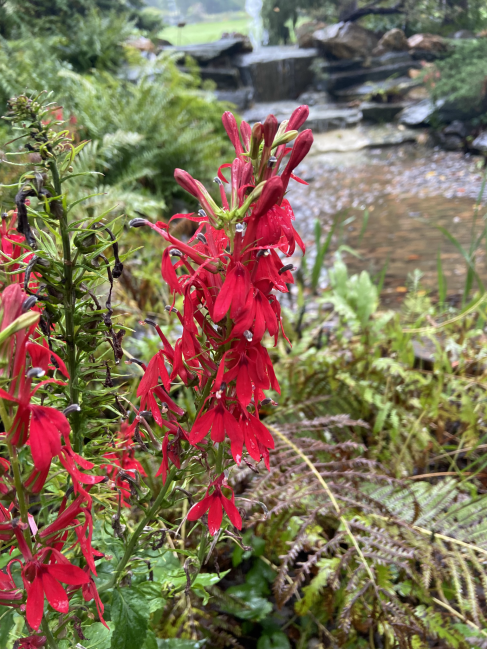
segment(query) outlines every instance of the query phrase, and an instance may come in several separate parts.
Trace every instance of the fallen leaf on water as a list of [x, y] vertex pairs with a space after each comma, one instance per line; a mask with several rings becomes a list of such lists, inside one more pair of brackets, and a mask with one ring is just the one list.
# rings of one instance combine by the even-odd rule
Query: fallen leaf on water
[[464, 193], [466, 191], [465, 188], [460, 188], [456, 190], [458, 191], [456, 192], [460, 193]]
[[417, 254], [412, 254], [407, 257], [408, 262], [409, 261], [417, 260], [419, 259], [419, 255]]
[[395, 288], [396, 292], [400, 293], [404, 293], [407, 292], [407, 287], [401, 286]]
[[446, 180], [446, 176], [442, 175], [440, 175], [439, 178], [441, 181], [445, 181]]
[[431, 177], [436, 176], [436, 171], [430, 171], [425, 174], [425, 178], [427, 178]]

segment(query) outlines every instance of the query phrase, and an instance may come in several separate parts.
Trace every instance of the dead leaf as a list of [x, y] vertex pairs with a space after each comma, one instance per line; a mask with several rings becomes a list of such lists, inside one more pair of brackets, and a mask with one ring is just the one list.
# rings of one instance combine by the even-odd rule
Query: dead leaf
[[406, 293], [407, 291], [407, 287], [401, 286], [395, 288], [396, 292], [401, 293]]
[[407, 257], [408, 262], [409, 261], [411, 261], [418, 260], [420, 258], [418, 254], [412, 254]]

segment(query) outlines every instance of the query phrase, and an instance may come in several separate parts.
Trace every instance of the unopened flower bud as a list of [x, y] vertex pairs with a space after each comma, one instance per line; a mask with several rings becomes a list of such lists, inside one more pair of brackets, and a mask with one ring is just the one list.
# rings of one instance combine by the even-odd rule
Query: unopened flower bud
[[262, 123], [258, 122], [253, 126], [252, 131], [250, 149], [250, 158], [255, 160], [258, 156], [259, 152], [259, 147], [263, 137], [263, 128]]
[[245, 330], [243, 333], [244, 338], [248, 341], [251, 342], [253, 338], [253, 334], [252, 333], [250, 330]]
[[36, 303], [37, 301], [37, 297], [33, 295], [28, 297], [23, 301], [22, 306], [22, 312], [24, 313], [31, 309]]
[[73, 412], [79, 412], [81, 411], [81, 407], [77, 404], [71, 404], [63, 410], [63, 414], [66, 415], [70, 414]]
[[290, 118], [287, 126], [286, 131], [297, 130], [304, 124], [307, 119], [309, 115], [309, 107], [306, 105], [302, 105], [295, 109]]
[[137, 228], [140, 227], [147, 225], [147, 220], [142, 218], [134, 218], [129, 222], [129, 226]]
[[42, 368], [38, 367], [34, 367], [27, 371], [26, 376], [28, 378], [39, 378], [45, 375], [45, 371]]
[[265, 145], [266, 147], [270, 147], [273, 142], [278, 129], [278, 122], [276, 117], [271, 114], [266, 119], [263, 125], [263, 133]]
[[296, 268], [293, 264], [288, 264], [284, 266], [278, 271], [279, 276], [285, 272], [289, 271], [293, 271], [297, 270], [297, 266]]

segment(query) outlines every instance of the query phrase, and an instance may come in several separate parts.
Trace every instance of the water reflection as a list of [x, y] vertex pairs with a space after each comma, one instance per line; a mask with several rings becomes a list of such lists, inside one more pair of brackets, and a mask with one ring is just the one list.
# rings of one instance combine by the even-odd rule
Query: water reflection
[[[437, 255], [440, 250], [449, 294], [462, 292], [466, 271], [465, 264], [459, 252], [434, 225], [438, 225], [447, 229], [466, 247], [470, 245], [474, 207], [482, 182], [482, 172], [479, 166], [479, 158], [466, 158], [463, 154], [440, 151], [414, 144], [391, 148], [367, 149], [359, 152], [333, 153], [311, 157], [300, 169], [300, 175], [310, 183], [309, 187], [293, 185], [292, 192], [298, 226], [308, 243], [313, 243], [313, 223], [317, 217], [328, 229], [336, 214], [340, 213], [344, 223], [335, 238], [334, 246], [344, 243], [357, 251], [361, 258], [346, 253], [346, 261], [354, 272], [365, 269], [377, 275], [387, 262], [383, 299], [391, 305], [401, 300], [408, 273], [418, 268], [423, 272], [425, 285], [435, 289], [437, 281]], [[485, 245], [478, 255], [478, 266], [481, 276], [487, 279]], [[368, 226], [363, 230], [364, 207], [369, 211]], [[479, 228], [486, 211], [483, 205], [478, 214]]]

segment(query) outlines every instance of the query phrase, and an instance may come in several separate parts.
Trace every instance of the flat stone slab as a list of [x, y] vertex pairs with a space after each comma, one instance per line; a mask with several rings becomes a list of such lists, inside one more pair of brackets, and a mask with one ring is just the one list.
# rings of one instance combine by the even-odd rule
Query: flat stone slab
[[404, 109], [399, 116], [399, 122], [407, 126], [419, 126], [424, 124], [428, 124], [431, 117], [434, 112], [435, 108], [433, 101], [429, 99], [425, 99]]
[[407, 107], [405, 103], [387, 103], [365, 102], [361, 102], [360, 107], [364, 121], [376, 122], [379, 123], [389, 122], [393, 120], [395, 116]]
[[411, 60], [403, 62], [396, 63], [374, 67], [365, 67], [358, 69], [349, 71], [334, 73], [328, 77], [327, 90], [332, 93], [352, 86], [369, 82], [373, 82], [389, 80], [393, 81], [400, 77], [406, 77], [410, 68], [419, 68], [421, 65]]
[[357, 99], [363, 99], [380, 94], [388, 94], [393, 93], [403, 97], [410, 89], [423, 85], [421, 81], [417, 79], [411, 79], [408, 77], [398, 77], [400, 78], [388, 79], [383, 81], [373, 82], [369, 82], [342, 90], [333, 92], [337, 97], [344, 101], [349, 101]]
[[[335, 104], [328, 105], [324, 104], [320, 105], [310, 106], [308, 119], [302, 128], [311, 128], [314, 133], [321, 133], [329, 131], [333, 129], [352, 127], [359, 123], [362, 118], [362, 114], [359, 108], [340, 107]], [[263, 103], [257, 104], [243, 114], [243, 118], [251, 124], [259, 121], [263, 122], [268, 114], [274, 114], [279, 122], [289, 118], [291, 114], [300, 104], [296, 102], [283, 101], [274, 103]]]
[[311, 85], [314, 76], [311, 66], [318, 53], [316, 49], [300, 49], [294, 46], [271, 46], [251, 53], [235, 56], [232, 62], [239, 68], [244, 86], [253, 86], [255, 93], [255, 102], [270, 102], [296, 98], [301, 94]]
[[320, 133], [316, 135], [309, 155], [318, 155], [330, 153], [343, 153], [357, 151], [365, 148], [372, 147], [390, 146], [417, 141], [421, 132], [417, 129], [413, 130], [399, 127], [395, 125], [388, 124], [380, 126], [370, 126], [366, 127], [362, 125], [353, 128], [333, 130], [327, 133]]
[[179, 52], [184, 55], [190, 55], [201, 64], [206, 64], [223, 56], [232, 56], [241, 52], [245, 49], [246, 45], [242, 39], [234, 38], [225, 38], [216, 41], [200, 44], [196, 44], [180, 46], [166, 47], [163, 50], [170, 51]]

